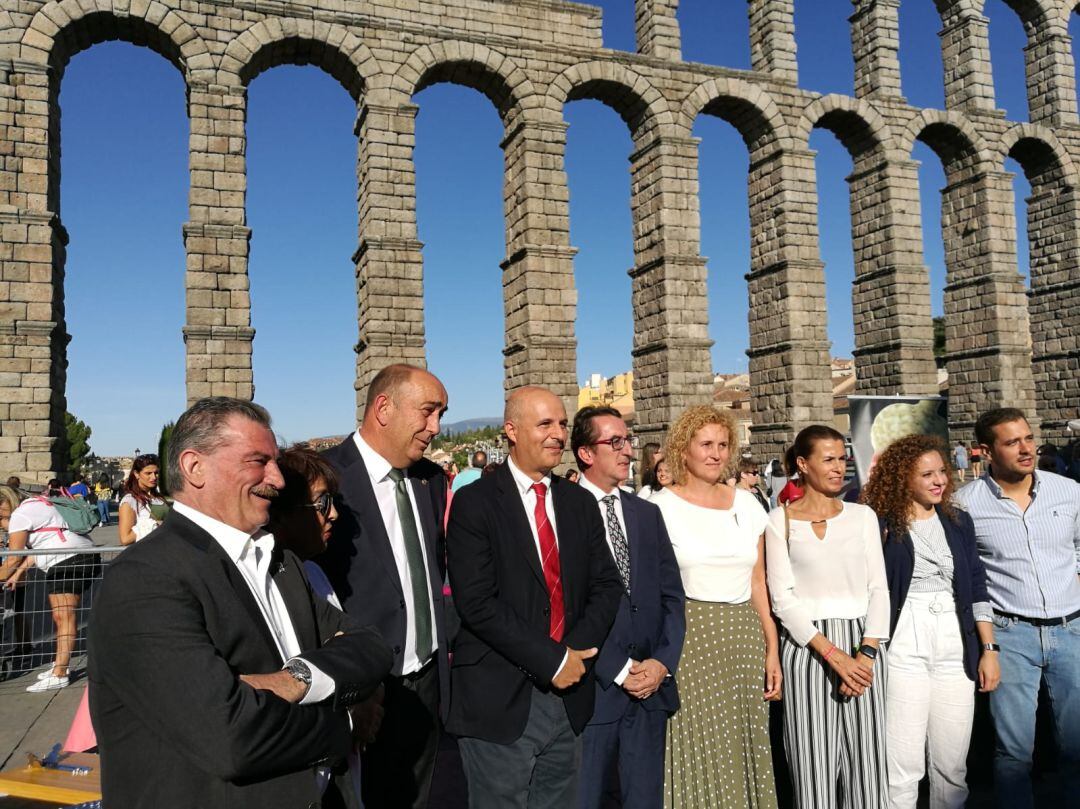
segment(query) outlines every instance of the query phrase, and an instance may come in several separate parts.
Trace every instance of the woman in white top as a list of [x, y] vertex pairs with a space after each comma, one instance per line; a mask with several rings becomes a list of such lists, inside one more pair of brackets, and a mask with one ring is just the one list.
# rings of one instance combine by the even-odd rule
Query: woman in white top
[[805, 492], [798, 501], [770, 513], [766, 533], [768, 581], [774, 610], [782, 625], [781, 660], [787, 693], [784, 708], [784, 743], [797, 806], [801, 809], [833, 809], [845, 806], [885, 809], [888, 805], [885, 744], [885, 659], [879, 643], [889, 637], [890, 604], [877, 517], [870, 508], [836, 499], [845, 484], [846, 457], [843, 436], [832, 428], [815, 424], [799, 432], [791, 452]]
[[656, 453], [654, 466], [643, 475], [643, 486], [636, 494], [643, 499], [649, 500], [665, 487], [670, 485], [672, 480], [669, 468], [661, 453]]
[[661, 509], [678, 563], [686, 595], [686, 633], [678, 675], [681, 707], [669, 720], [666, 749], [665, 806], [699, 809], [773, 809], [777, 806], [768, 729], [767, 700], [780, 699], [781, 679], [776, 627], [770, 615], [765, 579], [763, 537], [767, 516], [751, 494], [724, 484], [733, 454], [737, 456], [737, 427], [730, 412], [704, 406], [689, 408], [671, 428], [664, 456], [672, 473], [673, 484], [656, 492], [650, 500]]
[[31, 497], [19, 504], [9, 518], [9, 549], [15, 551], [27, 549], [57, 551], [53, 553], [6, 557], [0, 565], [0, 578], [7, 587], [13, 587], [32, 564], [44, 572], [49, 603], [56, 628], [56, 657], [51, 667], [39, 675], [38, 680], [26, 689], [32, 693], [66, 687], [69, 683], [69, 665], [76, 637], [76, 608], [83, 593], [98, 575], [99, 565], [96, 555], [70, 553], [76, 549], [93, 547], [88, 537], [72, 532], [58, 510], [45, 497]]
[[145, 454], [135, 458], [132, 469], [123, 485], [124, 494], [120, 501], [118, 515], [120, 542], [126, 546], [144, 538], [160, 524], [153, 516], [151, 506], [164, 504], [164, 500], [158, 491], [159, 463], [157, 455]]

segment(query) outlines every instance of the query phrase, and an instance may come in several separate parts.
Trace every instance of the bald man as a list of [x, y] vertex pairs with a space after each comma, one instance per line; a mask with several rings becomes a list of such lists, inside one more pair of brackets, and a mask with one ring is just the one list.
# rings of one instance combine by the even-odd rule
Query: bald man
[[447, 538], [449, 574], [462, 627], [455, 644], [452, 670], [453, 696], [446, 729], [460, 737], [459, 745], [468, 783], [470, 807], [564, 808], [576, 802], [577, 775], [580, 765], [580, 736], [594, 709], [593, 661], [612, 624], [624, 588], [605, 540], [605, 530], [593, 497], [579, 487], [550, 473], [561, 460], [568, 437], [567, 415], [560, 399], [545, 388], [527, 387], [514, 392], [507, 401], [503, 427], [510, 443], [509, 459], [495, 472], [460, 490], [453, 499]]
[[385, 713], [377, 736], [362, 753], [362, 793], [365, 809], [420, 809], [427, 805], [438, 742], [439, 716], [449, 705], [448, 639], [444, 621], [442, 516], [445, 510], [446, 480], [440, 467], [422, 456], [440, 429], [440, 420], [447, 408], [447, 393], [440, 380], [422, 368], [398, 363], [382, 370], [370, 383], [362, 423], [355, 433], [323, 455], [339, 475], [338, 519], [326, 553], [319, 559], [347, 614], [364, 625], [375, 625], [394, 653], [394, 664], [385, 686]]

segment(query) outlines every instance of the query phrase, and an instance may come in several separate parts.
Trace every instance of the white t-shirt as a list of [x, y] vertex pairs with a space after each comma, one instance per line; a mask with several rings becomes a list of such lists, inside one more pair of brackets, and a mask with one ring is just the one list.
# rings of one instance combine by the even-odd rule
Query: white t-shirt
[[749, 601], [751, 594], [751, 573], [758, 559], [758, 541], [765, 528], [767, 515], [750, 493], [736, 488], [733, 506], [726, 510], [703, 507], [686, 501], [667, 487], [653, 494], [651, 500], [662, 512], [680, 570], [686, 596], [694, 600], [737, 604]]
[[[9, 529], [10, 533], [28, 531], [27, 547], [32, 550], [93, 547], [93, 543], [89, 538], [69, 530], [66, 523], [58, 510], [49, 503], [36, 499], [29, 499], [22, 502], [11, 515]], [[38, 555], [34, 560], [35, 566], [44, 571], [74, 555], [70, 553]]]
[[890, 635], [890, 602], [877, 515], [868, 506], [840, 501], [843, 508], [840, 514], [828, 520], [824, 539], [818, 539], [809, 521], [792, 519], [790, 523], [790, 542], [785, 536], [784, 509], [778, 508], [769, 513], [766, 531], [766, 554], [768, 583], [774, 611], [796, 644], [805, 645], [818, 633], [813, 620], [866, 618], [864, 636], [886, 640]]
[[121, 498], [119, 506], [127, 505], [135, 514], [136, 521], [132, 529], [138, 542], [158, 527], [158, 522], [152, 518], [150, 505], [164, 505], [164, 499], [157, 497], [150, 497], [150, 504], [143, 504], [128, 492]]

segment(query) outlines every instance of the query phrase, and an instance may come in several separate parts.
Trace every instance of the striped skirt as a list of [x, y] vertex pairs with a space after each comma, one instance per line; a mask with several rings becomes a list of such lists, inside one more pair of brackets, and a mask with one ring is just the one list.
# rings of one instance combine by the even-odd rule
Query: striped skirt
[[665, 759], [665, 809], [776, 809], [777, 805], [768, 730], [768, 707], [763, 699], [765, 646], [759, 617], [750, 604], [727, 604], [686, 600], [686, 636], [677, 674], [681, 707], [668, 723]]
[[[888, 809], [888, 795], [885, 722], [886, 654], [883, 645], [874, 666], [874, 685], [858, 698], [845, 698], [838, 693], [840, 679], [817, 654], [791, 640], [785, 631], [781, 633], [781, 663], [784, 680], [784, 744], [797, 809]], [[862, 640], [864, 623], [863, 619], [828, 619], [813, 622], [817, 629], [839, 649], [850, 653]]]

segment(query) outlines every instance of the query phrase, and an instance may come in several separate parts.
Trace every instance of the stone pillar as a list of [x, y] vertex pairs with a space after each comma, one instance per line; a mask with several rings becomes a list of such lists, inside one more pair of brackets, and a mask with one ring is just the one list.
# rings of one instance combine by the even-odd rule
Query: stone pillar
[[849, 178], [855, 271], [853, 298], [855, 334], [855, 359], [859, 393], [873, 395], [937, 395], [937, 384], [933, 345], [929, 273], [922, 260], [918, 164], [913, 161], [886, 161], [871, 157], [856, 162], [856, 169]]
[[570, 416], [576, 411], [578, 394], [575, 326], [577, 295], [574, 283], [573, 258], [577, 251], [569, 243], [569, 198], [564, 163], [567, 123], [553, 120], [529, 120], [519, 117], [508, 122], [503, 144], [505, 162], [504, 205], [506, 224], [507, 258], [502, 262], [505, 314], [506, 344], [504, 349], [505, 389], [507, 393], [528, 384], [545, 386], [562, 398]]
[[1070, 187], [1044, 188], [1036, 190], [1028, 200], [1028, 229], [1030, 246], [1031, 276], [1028, 302], [1033, 348], [1032, 369], [1042, 434], [1045, 440], [1065, 445], [1075, 436], [1067, 430], [1068, 421], [1080, 418], [1080, 276], [1076, 270], [1080, 261], [1080, 207], [1075, 189]]
[[973, 441], [973, 426], [980, 411], [1009, 404], [1025, 411], [1033, 425], [1037, 425], [1031, 355], [1032, 348], [1027, 303], [1023, 282], [1017, 270], [1012, 174], [1007, 172], [985, 172], [962, 176], [950, 176], [943, 192], [942, 222], [948, 279], [945, 290], [946, 364], [949, 375], [949, 418], [952, 440]]
[[246, 168], [246, 94], [244, 89], [205, 84], [190, 84], [188, 94], [190, 125], [189, 158], [190, 176], [189, 205], [190, 221], [182, 227], [186, 253], [186, 322], [183, 333], [186, 349], [187, 400], [189, 405], [200, 397], [220, 395], [249, 399], [253, 398], [252, 347], [254, 331], [251, 327], [248, 266], [250, 231], [245, 224]]
[[681, 37], [677, 14], [678, 0], [635, 0], [635, 33], [638, 53], [674, 61], [681, 61]]
[[631, 273], [634, 308], [633, 364], [636, 431], [645, 440], [658, 440], [687, 406], [712, 403], [713, 376], [708, 327], [706, 261], [700, 256], [698, 192], [698, 139], [638, 132], [631, 161], [635, 264]]
[[957, 4], [943, 12], [943, 28], [939, 34], [942, 44], [946, 109], [960, 109], [975, 112], [996, 112], [996, 106], [989, 47], [987, 18]]
[[849, 19], [855, 66], [855, 97], [887, 97], [897, 99], [902, 98], [899, 58], [899, 30], [898, 18], [899, 0], [852, 0], [856, 10]]
[[64, 270], [67, 235], [59, 220], [59, 114], [56, 83], [43, 66], [15, 61], [0, 62], [0, 468], [3, 475], [17, 474], [26, 482], [43, 483], [66, 472], [64, 429], [67, 336], [64, 318]]
[[1071, 38], [1066, 31], [1045, 28], [1036, 32], [1033, 39], [1025, 48], [1025, 57], [1030, 117], [1030, 122], [1056, 126], [1069, 125], [1074, 126], [1078, 123], [1076, 86]]
[[417, 240], [415, 167], [414, 160], [416, 104], [383, 104], [367, 100], [360, 103], [356, 133], [359, 138], [358, 166], [360, 239], [354, 259], [357, 277], [359, 337], [357, 345], [356, 397], [358, 422], [362, 415], [368, 384], [383, 367], [400, 361], [426, 367], [423, 295], [422, 243]]
[[795, 84], [798, 79], [794, 18], [794, 0], [749, 0], [748, 6], [751, 46], [751, 66], [754, 71], [767, 73], [774, 79]]
[[751, 155], [749, 185], [751, 232], [750, 271], [747, 276], [750, 302], [750, 347], [748, 351], [752, 398], [752, 442], [755, 456], [764, 459], [780, 458], [800, 428], [812, 423], [833, 424], [830, 351], [827, 328], [824, 268], [818, 248], [815, 153], [810, 150], [779, 150]]

